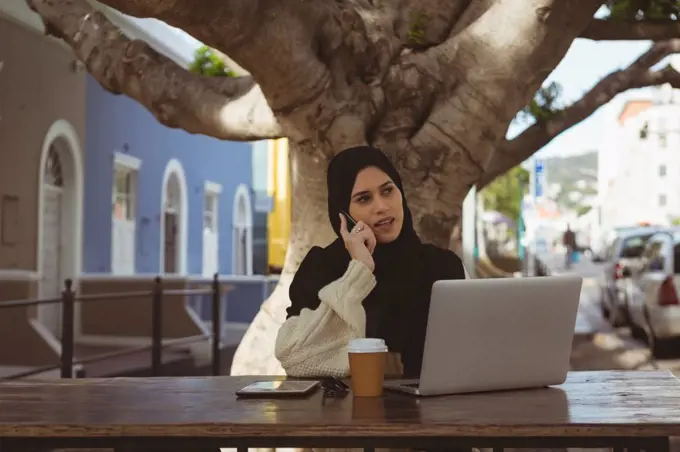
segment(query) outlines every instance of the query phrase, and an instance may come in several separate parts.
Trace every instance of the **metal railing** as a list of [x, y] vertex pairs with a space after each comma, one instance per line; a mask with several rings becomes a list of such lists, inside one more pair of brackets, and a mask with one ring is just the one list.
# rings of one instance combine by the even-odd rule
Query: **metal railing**
[[[226, 275], [224, 274], [219, 277], [221, 283], [229, 287], [229, 296], [232, 301], [233, 306], [243, 306], [244, 298], [251, 302], [258, 302], [257, 307], [259, 310], [260, 303], [268, 298], [278, 284], [280, 279], [280, 275]], [[215, 319], [209, 311], [212, 301], [205, 300], [204, 295], [198, 294], [187, 297], [187, 304], [200, 319], [205, 322], [213, 322]], [[253, 320], [246, 314], [247, 319], [243, 319], [244, 313], [235, 311], [231, 314], [233, 322], [246, 321]], [[203, 278], [194, 279], [193, 277], [187, 280], [189, 287], [199, 287], [205, 284]], [[225, 305], [221, 312], [222, 318], [220, 320], [223, 324], [227, 322], [227, 312], [231, 306]], [[257, 286], [260, 286], [260, 293], [256, 293]]]
[[[61, 303], [61, 351], [59, 364], [31, 369], [0, 378], [0, 381], [23, 378], [59, 369], [61, 378], [73, 378], [73, 370], [75, 366], [107, 360], [151, 350], [151, 376], [160, 376], [162, 367], [162, 353], [164, 348], [173, 346], [186, 345], [212, 338], [211, 345], [211, 375], [220, 375], [221, 363], [220, 349], [222, 338], [222, 321], [213, 321], [211, 334], [194, 336], [163, 341], [163, 312], [164, 296], [211, 295], [212, 319], [221, 319], [221, 306], [222, 284], [218, 274], [214, 274], [210, 289], [194, 289], [164, 290], [162, 277], [154, 278], [152, 290], [91, 294], [77, 296], [73, 288], [73, 280], [67, 279], [60, 298], [30, 299], [5, 301], [0, 303], [0, 310], [14, 308], [36, 306]], [[74, 335], [75, 317], [75, 304], [84, 302], [139, 298], [142, 297], [151, 297], [151, 345], [132, 347], [117, 351], [103, 353], [77, 360], [74, 360], [75, 339]]]

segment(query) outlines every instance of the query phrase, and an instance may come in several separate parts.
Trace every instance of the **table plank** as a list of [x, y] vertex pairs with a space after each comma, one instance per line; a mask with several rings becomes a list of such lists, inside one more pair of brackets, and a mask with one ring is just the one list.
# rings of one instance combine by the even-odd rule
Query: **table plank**
[[319, 437], [350, 436], [354, 437], [461, 436], [513, 437], [564, 436], [680, 436], [680, 382], [668, 371], [597, 371], [570, 373], [565, 384], [551, 388], [426, 398], [421, 399], [399, 394], [387, 394], [384, 398], [372, 399], [352, 398], [323, 400], [320, 392], [306, 399], [294, 400], [237, 400], [233, 392], [251, 382], [275, 377], [198, 377], [83, 379], [48, 382], [10, 382], [0, 384], [0, 437], [228, 437]]

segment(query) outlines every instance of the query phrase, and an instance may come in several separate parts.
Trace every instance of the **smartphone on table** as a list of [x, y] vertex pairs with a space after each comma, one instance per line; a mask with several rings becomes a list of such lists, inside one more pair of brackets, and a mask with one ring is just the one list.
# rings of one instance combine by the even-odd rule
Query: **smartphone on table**
[[303, 397], [311, 394], [321, 385], [321, 380], [276, 380], [272, 381], [256, 381], [236, 391], [237, 398], [271, 398], [294, 397]]

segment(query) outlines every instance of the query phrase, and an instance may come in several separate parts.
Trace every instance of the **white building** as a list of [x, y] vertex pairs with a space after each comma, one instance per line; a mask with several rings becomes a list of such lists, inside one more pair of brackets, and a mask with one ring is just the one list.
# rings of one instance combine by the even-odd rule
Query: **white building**
[[654, 99], [629, 101], [624, 107], [599, 153], [598, 176], [598, 200], [601, 225], [604, 230], [614, 227], [632, 225], [645, 222], [665, 225], [680, 217], [680, 145], [680, 97], [677, 90], [672, 90], [669, 86], [654, 90]]

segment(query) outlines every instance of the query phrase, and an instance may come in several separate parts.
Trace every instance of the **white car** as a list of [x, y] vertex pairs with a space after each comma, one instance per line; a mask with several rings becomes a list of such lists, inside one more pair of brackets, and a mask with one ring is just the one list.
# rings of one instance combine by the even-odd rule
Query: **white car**
[[654, 233], [648, 241], [642, 256], [640, 267], [632, 270], [631, 278], [627, 278], [625, 290], [628, 318], [634, 338], [646, 338], [654, 356], [658, 356], [666, 343], [670, 340], [680, 336], [680, 300], [678, 295], [680, 282], [680, 228], [671, 228]]

